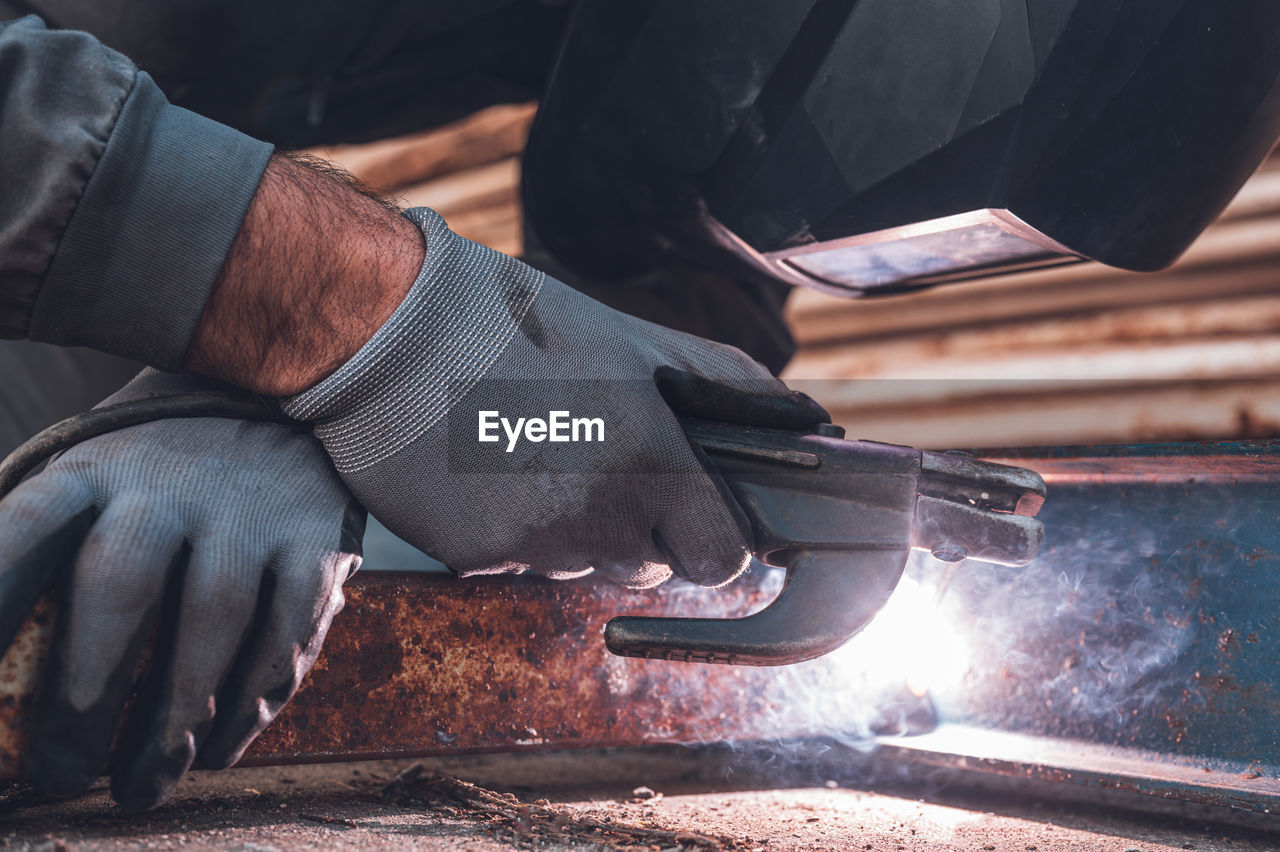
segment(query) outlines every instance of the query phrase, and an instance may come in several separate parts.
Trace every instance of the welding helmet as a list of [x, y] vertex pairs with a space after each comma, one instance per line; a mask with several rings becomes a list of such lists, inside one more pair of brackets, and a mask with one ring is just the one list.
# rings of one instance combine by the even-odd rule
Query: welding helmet
[[1087, 258], [1126, 269], [1151, 270], [1170, 264], [1220, 212], [1280, 136], [1280, 2], [1255, 0], [579, 0], [528, 146], [523, 190], [529, 223], [537, 237], [562, 262], [586, 275], [622, 277], [658, 266], [674, 255], [850, 295], [893, 291], [947, 280]]

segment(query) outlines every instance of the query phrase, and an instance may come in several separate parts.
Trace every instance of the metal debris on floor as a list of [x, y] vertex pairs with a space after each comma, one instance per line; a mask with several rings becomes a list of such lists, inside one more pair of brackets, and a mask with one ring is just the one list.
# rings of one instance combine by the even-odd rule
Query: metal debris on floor
[[434, 774], [420, 764], [415, 764], [380, 791], [382, 795], [397, 803], [423, 806], [455, 816], [463, 816], [520, 845], [535, 847], [547, 842], [562, 844], [588, 842], [605, 849], [705, 850], [751, 850], [757, 847], [725, 835], [712, 835], [691, 831], [671, 831], [652, 825], [638, 825], [609, 817], [599, 818], [575, 814], [542, 798], [528, 804], [509, 792], [501, 793], [450, 776]]

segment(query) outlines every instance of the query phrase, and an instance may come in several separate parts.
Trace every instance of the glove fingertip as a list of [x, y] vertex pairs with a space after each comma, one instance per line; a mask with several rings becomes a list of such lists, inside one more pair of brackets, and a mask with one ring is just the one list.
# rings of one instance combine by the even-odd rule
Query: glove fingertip
[[200, 747], [192, 764], [193, 768], [208, 770], [221, 770], [233, 767], [252, 743], [274, 719], [283, 702], [279, 702], [279, 707], [273, 712], [267, 711], [264, 716], [243, 707], [236, 711], [224, 711], [216, 718], [214, 731]]
[[194, 769], [219, 771], [230, 768], [238, 761], [243, 752], [243, 749], [228, 748], [225, 742], [206, 741], [200, 749], [192, 765]]
[[800, 431], [831, 421], [829, 413], [807, 394], [789, 389], [771, 377], [747, 377], [738, 385], [731, 385], [669, 366], [659, 366], [654, 373], [655, 385], [666, 403], [677, 414], [744, 425]]
[[809, 426], [832, 422], [830, 413], [816, 400], [806, 393], [789, 388], [790, 402], [796, 417], [805, 420]]
[[111, 783], [112, 797], [124, 811], [136, 813], [151, 810], [161, 805], [170, 798], [192, 762], [192, 751], [189, 746], [165, 753], [156, 748], [143, 746], [133, 757], [121, 766], [113, 768]]
[[[607, 580], [628, 589], [639, 590], [654, 588], [666, 582], [673, 574], [669, 556], [667, 564], [655, 561], [633, 560], [602, 563], [597, 565], [596, 573]], [[654, 530], [654, 544], [660, 551], [667, 553]]]
[[712, 531], [698, 540], [696, 545], [687, 539], [683, 543], [669, 534], [665, 535], [659, 530], [653, 530], [654, 545], [667, 557], [671, 570], [677, 575], [697, 585], [710, 588], [723, 586], [737, 578], [746, 568], [750, 561], [750, 552], [737, 536], [719, 535]]

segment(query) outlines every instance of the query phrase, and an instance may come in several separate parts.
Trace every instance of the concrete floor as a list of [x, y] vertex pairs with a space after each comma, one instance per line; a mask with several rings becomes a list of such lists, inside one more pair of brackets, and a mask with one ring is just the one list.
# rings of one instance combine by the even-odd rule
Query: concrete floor
[[[423, 762], [423, 771], [470, 779], [483, 788], [460, 787], [470, 799], [432, 802], [418, 794], [421, 782], [386, 786], [411, 763], [387, 761], [310, 766], [236, 769], [218, 773], [192, 773], [171, 802], [152, 813], [130, 817], [113, 808], [103, 780], [86, 796], [72, 802], [39, 803], [15, 789], [0, 801], [0, 847], [35, 850], [227, 849], [262, 852], [297, 848], [467, 850], [551, 849], [820, 850], [1144, 850], [1257, 850], [1278, 848], [1280, 835], [1095, 807], [1073, 807], [955, 789], [924, 791], [871, 792], [834, 784], [763, 789], [764, 774], [708, 783], [699, 753], [638, 751], [483, 756]], [[655, 791], [637, 796], [632, 792], [643, 784]], [[513, 792], [508, 798], [489, 789]]]

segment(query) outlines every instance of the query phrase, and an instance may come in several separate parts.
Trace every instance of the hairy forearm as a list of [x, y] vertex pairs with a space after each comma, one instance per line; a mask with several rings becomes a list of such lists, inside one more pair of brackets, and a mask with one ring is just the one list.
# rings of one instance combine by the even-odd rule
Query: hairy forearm
[[419, 230], [384, 202], [362, 191], [351, 179], [317, 161], [291, 154], [273, 156], [202, 316], [186, 365], [187, 369], [225, 380], [258, 393], [284, 396], [300, 392], [329, 375], [356, 352], [393, 313], [409, 289], [421, 265], [425, 248]]

